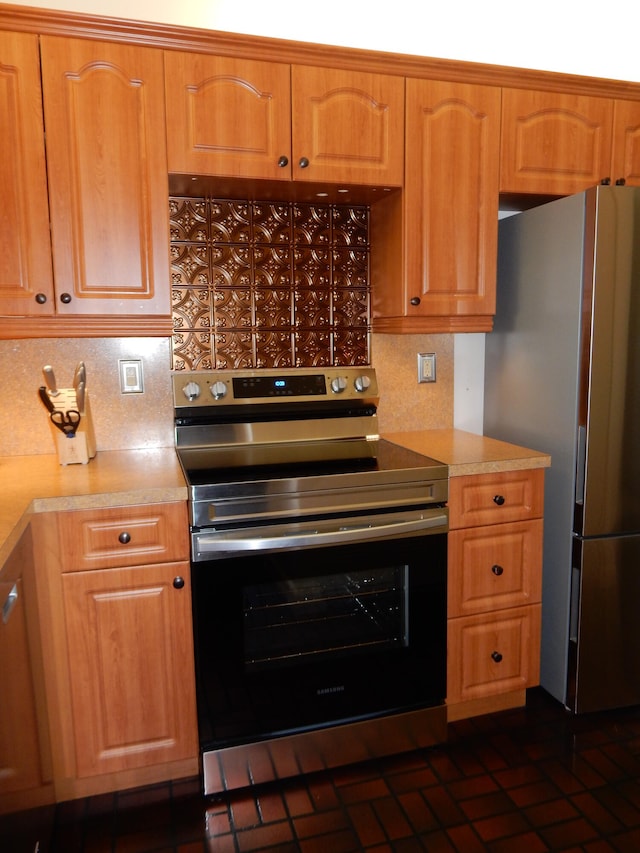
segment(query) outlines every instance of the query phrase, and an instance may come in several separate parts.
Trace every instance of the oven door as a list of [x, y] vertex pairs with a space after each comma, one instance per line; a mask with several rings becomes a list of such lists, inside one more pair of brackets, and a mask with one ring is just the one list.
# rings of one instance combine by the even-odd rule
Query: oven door
[[446, 684], [446, 591], [447, 561], [446, 528], [424, 534], [330, 546], [293, 548], [264, 552], [254, 551], [225, 559], [193, 562], [194, 621], [201, 747], [205, 750], [225, 749], [230, 746], [444, 703]]

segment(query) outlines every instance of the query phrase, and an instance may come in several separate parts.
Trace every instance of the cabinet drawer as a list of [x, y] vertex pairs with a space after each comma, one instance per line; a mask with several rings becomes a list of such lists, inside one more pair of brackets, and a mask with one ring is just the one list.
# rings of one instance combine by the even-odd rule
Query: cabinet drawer
[[540, 629], [541, 605], [533, 605], [502, 611], [496, 614], [472, 616], [449, 620], [448, 626], [448, 658], [447, 701], [451, 703], [480, 698], [496, 694], [524, 689], [539, 684]]
[[502, 523], [542, 517], [544, 496], [544, 468], [538, 468], [504, 472], [504, 473], [471, 475], [450, 478], [449, 488], [450, 529]]
[[541, 601], [542, 555], [542, 518], [530, 521], [456, 530], [449, 533], [448, 542], [448, 618], [455, 617], [535, 603]]
[[64, 571], [76, 571], [177, 561], [189, 559], [188, 520], [186, 502], [165, 503], [63, 512], [58, 514], [58, 527]]

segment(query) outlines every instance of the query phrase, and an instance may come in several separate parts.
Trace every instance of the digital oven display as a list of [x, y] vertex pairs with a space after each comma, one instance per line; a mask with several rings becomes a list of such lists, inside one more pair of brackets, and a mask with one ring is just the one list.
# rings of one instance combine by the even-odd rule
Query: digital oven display
[[286, 397], [294, 396], [299, 397], [326, 395], [326, 383], [324, 374], [309, 375], [265, 376], [233, 378], [233, 391], [235, 399]]

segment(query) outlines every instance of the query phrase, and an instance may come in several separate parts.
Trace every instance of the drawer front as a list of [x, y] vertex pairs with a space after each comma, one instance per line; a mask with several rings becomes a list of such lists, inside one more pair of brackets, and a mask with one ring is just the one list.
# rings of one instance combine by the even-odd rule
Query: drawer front
[[457, 617], [541, 602], [542, 569], [542, 545], [543, 525], [542, 518], [531, 521], [456, 530], [449, 533], [448, 540], [448, 618]]
[[447, 702], [454, 703], [527, 688], [539, 684], [540, 629], [541, 605], [535, 604], [526, 607], [516, 608], [485, 616], [473, 616], [450, 620], [448, 624], [448, 659]]
[[452, 477], [449, 484], [450, 529], [531, 519], [542, 517], [544, 497], [544, 468], [503, 472], [496, 474], [483, 474]]
[[75, 571], [189, 560], [189, 538], [187, 509], [186, 502], [166, 503], [63, 512], [58, 514], [58, 527], [64, 571]]

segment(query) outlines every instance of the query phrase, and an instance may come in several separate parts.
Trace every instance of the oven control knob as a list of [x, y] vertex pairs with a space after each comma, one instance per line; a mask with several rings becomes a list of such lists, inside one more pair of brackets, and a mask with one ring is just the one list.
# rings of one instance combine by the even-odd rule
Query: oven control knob
[[226, 396], [227, 391], [227, 387], [225, 383], [221, 381], [216, 381], [211, 385], [210, 390], [212, 397], [217, 400], [221, 399]]
[[356, 391], [360, 392], [364, 392], [370, 387], [371, 381], [369, 376], [365, 375], [361, 375], [355, 379], [354, 383]]
[[183, 393], [187, 399], [190, 402], [196, 399], [200, 396], [200, 387], [197, 383], [193, 381], [189, 381], [182, 389]]
[[347, 380], [343, 377], [339, 376], [331, 380], [331, 388], [333, 392], [337, 394], [341, 393], [345, 390], [347, 386]]

